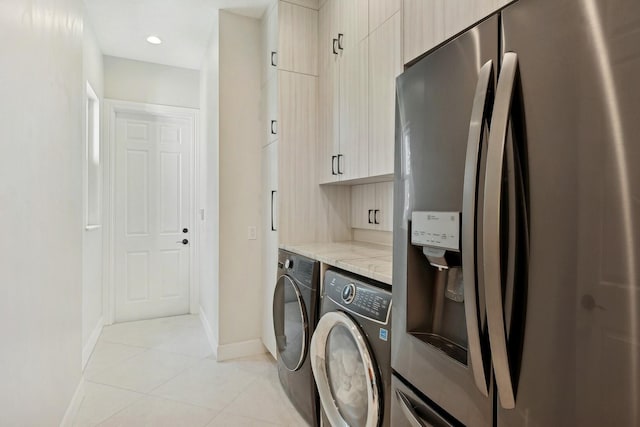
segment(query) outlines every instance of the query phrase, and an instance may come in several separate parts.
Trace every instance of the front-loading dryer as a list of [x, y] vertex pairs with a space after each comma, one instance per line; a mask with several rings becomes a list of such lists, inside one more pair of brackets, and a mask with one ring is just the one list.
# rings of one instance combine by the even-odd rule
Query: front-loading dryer
[[390, 286], [330, 268], [324, 275], [321, 308], [321, 316], [312, 339], [310, 359], [321, 402], [321, 417], [324, 425], [335, 427], [377, 427], [390, 425], [390, 396], [391, 378], [390, 355], [391, 309], [392, 296]]
[[311, 338], [317, 322], [319, 301], [319, 262], [281, 249], [278, 258], [278, 272], [273, 301], [273, 317], [279, 379], [285, 392], [293, 405], [310, 426], [319, 426], [318, 397], [308, 354]]

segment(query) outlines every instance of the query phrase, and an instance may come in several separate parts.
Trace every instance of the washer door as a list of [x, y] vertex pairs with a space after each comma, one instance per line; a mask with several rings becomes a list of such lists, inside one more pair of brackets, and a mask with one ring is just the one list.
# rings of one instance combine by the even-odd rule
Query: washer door
[[308, 345], [308, 327], [307, 310], [298, 287], [288, 275], [279, 276], [274, 292], [273, 307], [273, 318], [278, 358], [283, 362], [285, 367], [291, 371], [296, 371], [301, 367], [305, 359]]
[[323, 409], [328, 419], [333, 427], [374, 427], [378, 425], [381, 412], [381, 405], [379, 387], [381, 383], [378, 372], [364, 334], [359, 326], [346, 314], [339, 311], [324, 313], [316, 328], [311, 343], [311, 364]]

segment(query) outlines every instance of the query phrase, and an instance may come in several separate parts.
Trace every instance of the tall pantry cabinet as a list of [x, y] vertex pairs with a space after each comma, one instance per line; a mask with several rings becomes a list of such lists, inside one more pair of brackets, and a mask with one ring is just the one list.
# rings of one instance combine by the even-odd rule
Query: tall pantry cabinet
[[349, 222], [350, 193], [348, 188], [320, 188], [317, 181], [318, 97], [318, 4], [317, 0], [282, 0], [273, 2], [262, 18], [262, 39], [263, 77], [261, 94], [263, 130], [262, 169], [262, 224], [261, 231], [262, 245], [263, 326], [262, 339], [267, 348], [275, 357], [276, 349], [273, 333], [272, 300], [276, 279], [278, 244], [348, 240], [352, 237]]

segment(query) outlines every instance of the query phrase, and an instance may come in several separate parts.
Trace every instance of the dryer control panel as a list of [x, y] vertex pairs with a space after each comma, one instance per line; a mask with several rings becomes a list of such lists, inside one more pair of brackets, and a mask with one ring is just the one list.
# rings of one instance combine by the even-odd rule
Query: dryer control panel
[[387, 285], [379, 284], [373, 280], [371, 284], [363, 281], [357, 277], [333, 270], [326, 270], [324, 281], [324, 295], [347, 310], [354, 313], [381, 323], [388, 323], [391, 305], [391, 292], [386, 289]]

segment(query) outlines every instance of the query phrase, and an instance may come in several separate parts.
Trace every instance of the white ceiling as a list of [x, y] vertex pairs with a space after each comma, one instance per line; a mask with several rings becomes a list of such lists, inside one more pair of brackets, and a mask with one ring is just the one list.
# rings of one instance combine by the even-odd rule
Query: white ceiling
[[[90, 23], [95, 32], [103, 54], [137, 60], [193, 69], [199, 69], [213, 29], [212, 15], [216, 9], [224, 9], [240, 14], [256, 18], [260, 18], [271, 0], [85, 0]], [[161, 45], [152, 45], [145, 41], [148, 35], [156, 35], [164, 41]]]

